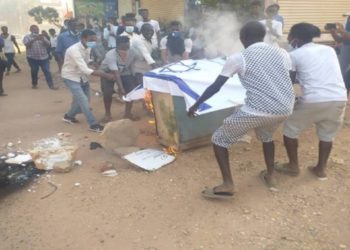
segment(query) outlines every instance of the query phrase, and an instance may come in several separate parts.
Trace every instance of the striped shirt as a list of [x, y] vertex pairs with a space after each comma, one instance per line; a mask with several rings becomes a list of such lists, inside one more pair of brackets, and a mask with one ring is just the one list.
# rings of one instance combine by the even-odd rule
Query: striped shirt
[[29, 43], [34, 40], [37, 35], [29, 34], [30, 35], [26, 35], [23, 39], [23, 43], [26, 47], [26, 53], [27, 57], [32, 59], [39, 60], [45, 60], [49, 58], [47, 49], [50, 45], [50, 42], [45, 38], [42, 39], [44, 40], [37, 40], [33, 42], [29, 47], [28, 45]]

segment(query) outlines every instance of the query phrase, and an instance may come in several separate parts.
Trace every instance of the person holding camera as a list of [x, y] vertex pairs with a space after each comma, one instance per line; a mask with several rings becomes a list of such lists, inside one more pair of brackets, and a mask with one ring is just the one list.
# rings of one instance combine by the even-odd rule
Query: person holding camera
[[55, 90], [58, 88], [54, 86], [50, 70], [49, 63], [49, 55], [47, 50], [50, 46], [50, 41], [46, 39], [43, 35], [39, 34], [39, 27], [36, 25], [30, 25], [30, 34], [26, 35], [23, 39], [23, 43], [26, 47], [26, 54], [28, 63], [31, 69], [32, 88], [37, 90], [38, 80], [38, 75], [39, 67], [41, 68], [45, 76], [46, 81], [49, 88]]
[[350, 64], [350, 12], [347, 13], [343, 15], [348, 18], [346, 20], [345, 27], [343, 24], [339, 23], [327, 24], [325, 28], [325, 29], [329, 31], [335, 41], [339, 43], [342, 43], [340, 50], [339, 60], [343, 76], [345, 79], [346, 74], [349, 70]]

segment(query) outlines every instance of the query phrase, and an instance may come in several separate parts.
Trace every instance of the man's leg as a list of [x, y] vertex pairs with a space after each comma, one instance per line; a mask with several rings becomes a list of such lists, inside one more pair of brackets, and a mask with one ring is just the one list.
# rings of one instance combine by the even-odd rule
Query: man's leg
[[324, 178], [327, 176], [325, 172], [327, 165], [328, 160], [331, 152], [332, 146], [332, 142], [328, 142], [320, 141], [319, 144], [319, 151], [318, 162], [316, 166], [310, 169], [317, 177]]
[[13, 63], [14, 57], [14, 53], [5, 53], [5, 55], [7, 59], [7, 71], [6, 75], [9, 75], [11, 68], [11, 67]]
[[233, 193], [234, 187], [234, 185], [231, 172], [230, 170], [229, 157], [228, 149], [217, 145], [213, 144], [213, 148], [218, 165], [219, 165], [223, 180], [223, 184], [219, 186], [215, 187], [215, 193], [225, 192], [229, 193]]
[[45, 76], [46, 81], [49, 87], [49, 88], [53, 89], [54, 86], [53, 83], [52, 77], [49, 66], [49, 59], [44, 59], [46, 60], [40, 60], [40, 66]]
[[296, 172], [297, 174], [299, 171], [298, 150], [298, 139], [294, 139], [284, 135], [283, 138], [285, 147], [289, 161], [288, 166], [291, 170]]
[[[6, 94], [4, 93], [3, 84], [3, 78], [5, 70], [6, 67], [4, 65], [3, 68], [0, 64], [0, 96], [5, 96]], [[1, 65], [1, 61], [0, 59], [0, 63]]]
[[266, 177], [267, 181], [272, 181], [274, 170], [275, 149], [275, 146], [273, 141], [269, 142], [263, 143], [263, 151], [265, 163], [267, 168], [267, 172]]
[[88, 82], [86, 83], [82, 83], [81, 86], [82, 92], [78, 92], [80, 93], [77, 95], [80, 109], [84, 114], [90, 126], [94, 125], [99, 124], [95, 118], [92, 112], [91, 113], [90, 105], [89, 100], [90, 102], [90, 86]]
[[17, 72], [21, 71], [21, 70], [18, 64], [16, 63], [15, 58], [15, 53], [13, 56], [13, 65], [17, 70]]
[[233, 194], [234, 190], [234, 185], [230, 169], [228, 148], [235, 143], [244, 135], [251, 129], [254, 128], [255, 122], [250, 119], [249, 114], [247, 114], [238, 110], [235, 113], [225, 119], [222, 126], [215, 131], [212, 137], [213, 148], [218, 165], [219, 165], [223, 180], [223, 184], [220, 185], [213, 188], [214, 194], [218, 194], [222, 193]]
[[31, 73], [32, 85], [33, 88], [36, 88], [38, 84], [38, 76], [39, 64], [38, 60], [33, 59], [29, 58], [27, 58], [28, 63], [31, 69]]
[[106, 79], [102, 78], [101, 79], [101, 90], [103, 94], [103, 96], [105, 112], [104, 118], [102, 120], [103, 124], [104, 123], [111, 121], [112, 118], [111, 113], [112, 97], [114, 90], [114, 81], [110, 81]]
[[[121, 76], [121, 78], [124, 90], [125, 90], [126, 94], [130, 93], [137, 85], [136, 82], [137, 82], [136, 77], [135, 77], [131, 75], [124, 75], [126, 76]], [[126, 101], [125, 106], [124, 118], [132, 120], [138, 120], [139, 118], [135, 116], [132, 115], [132, 112], [133, 102], [127, 102]]]
[[345, 112], [346, 102], [332, 102], [330, 103], [325, 103], [326, 107], [321, 107], [324, 112], [323, 115], [326, 116], [324, 119], [316, 123], [317, 132], [319, 139], [319, 151], [318, 162], [316, 166], [310, 169], [317, 177], [324, 178], [326, 177], [326, 172], [325, 172], [327, 165], [328, 160], [332, 149], [332, 142], [342, 125], [344, 118]]

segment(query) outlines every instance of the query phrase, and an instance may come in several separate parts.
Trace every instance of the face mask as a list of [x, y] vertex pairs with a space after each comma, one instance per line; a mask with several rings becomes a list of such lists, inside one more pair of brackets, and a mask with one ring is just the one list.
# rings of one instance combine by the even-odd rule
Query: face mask
[[36, 32], [32, 32], [32, 34], [31, 32], [32, 36], [37, 36], [39, 34]]
[[89, 41], [91, 42], [86, 42], [86, 46], [89, 48], [94, 48], [96, 45], [96, 41]]
[[132, 26], [126, 26], [125, 29], [126, 32], [129, 33], [133, 33], [134, 31], [134, 27]]

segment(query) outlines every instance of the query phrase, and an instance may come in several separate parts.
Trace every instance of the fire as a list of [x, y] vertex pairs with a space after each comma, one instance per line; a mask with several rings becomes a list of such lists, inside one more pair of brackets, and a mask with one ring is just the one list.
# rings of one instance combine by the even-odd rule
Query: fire
[[145, 105], [148, 111], [152, 112], [153, 114], [154, 112], [154, 106], [152, 100], [152, 94], [150, 90], [146, 90], [145, 97], [144, 96]]
[[178, 150], [177, 150], [176, 146], [170, 146], [168, 147], [163, 149], [164, 152], [170, 155], [176, 156], [178, 154]]

